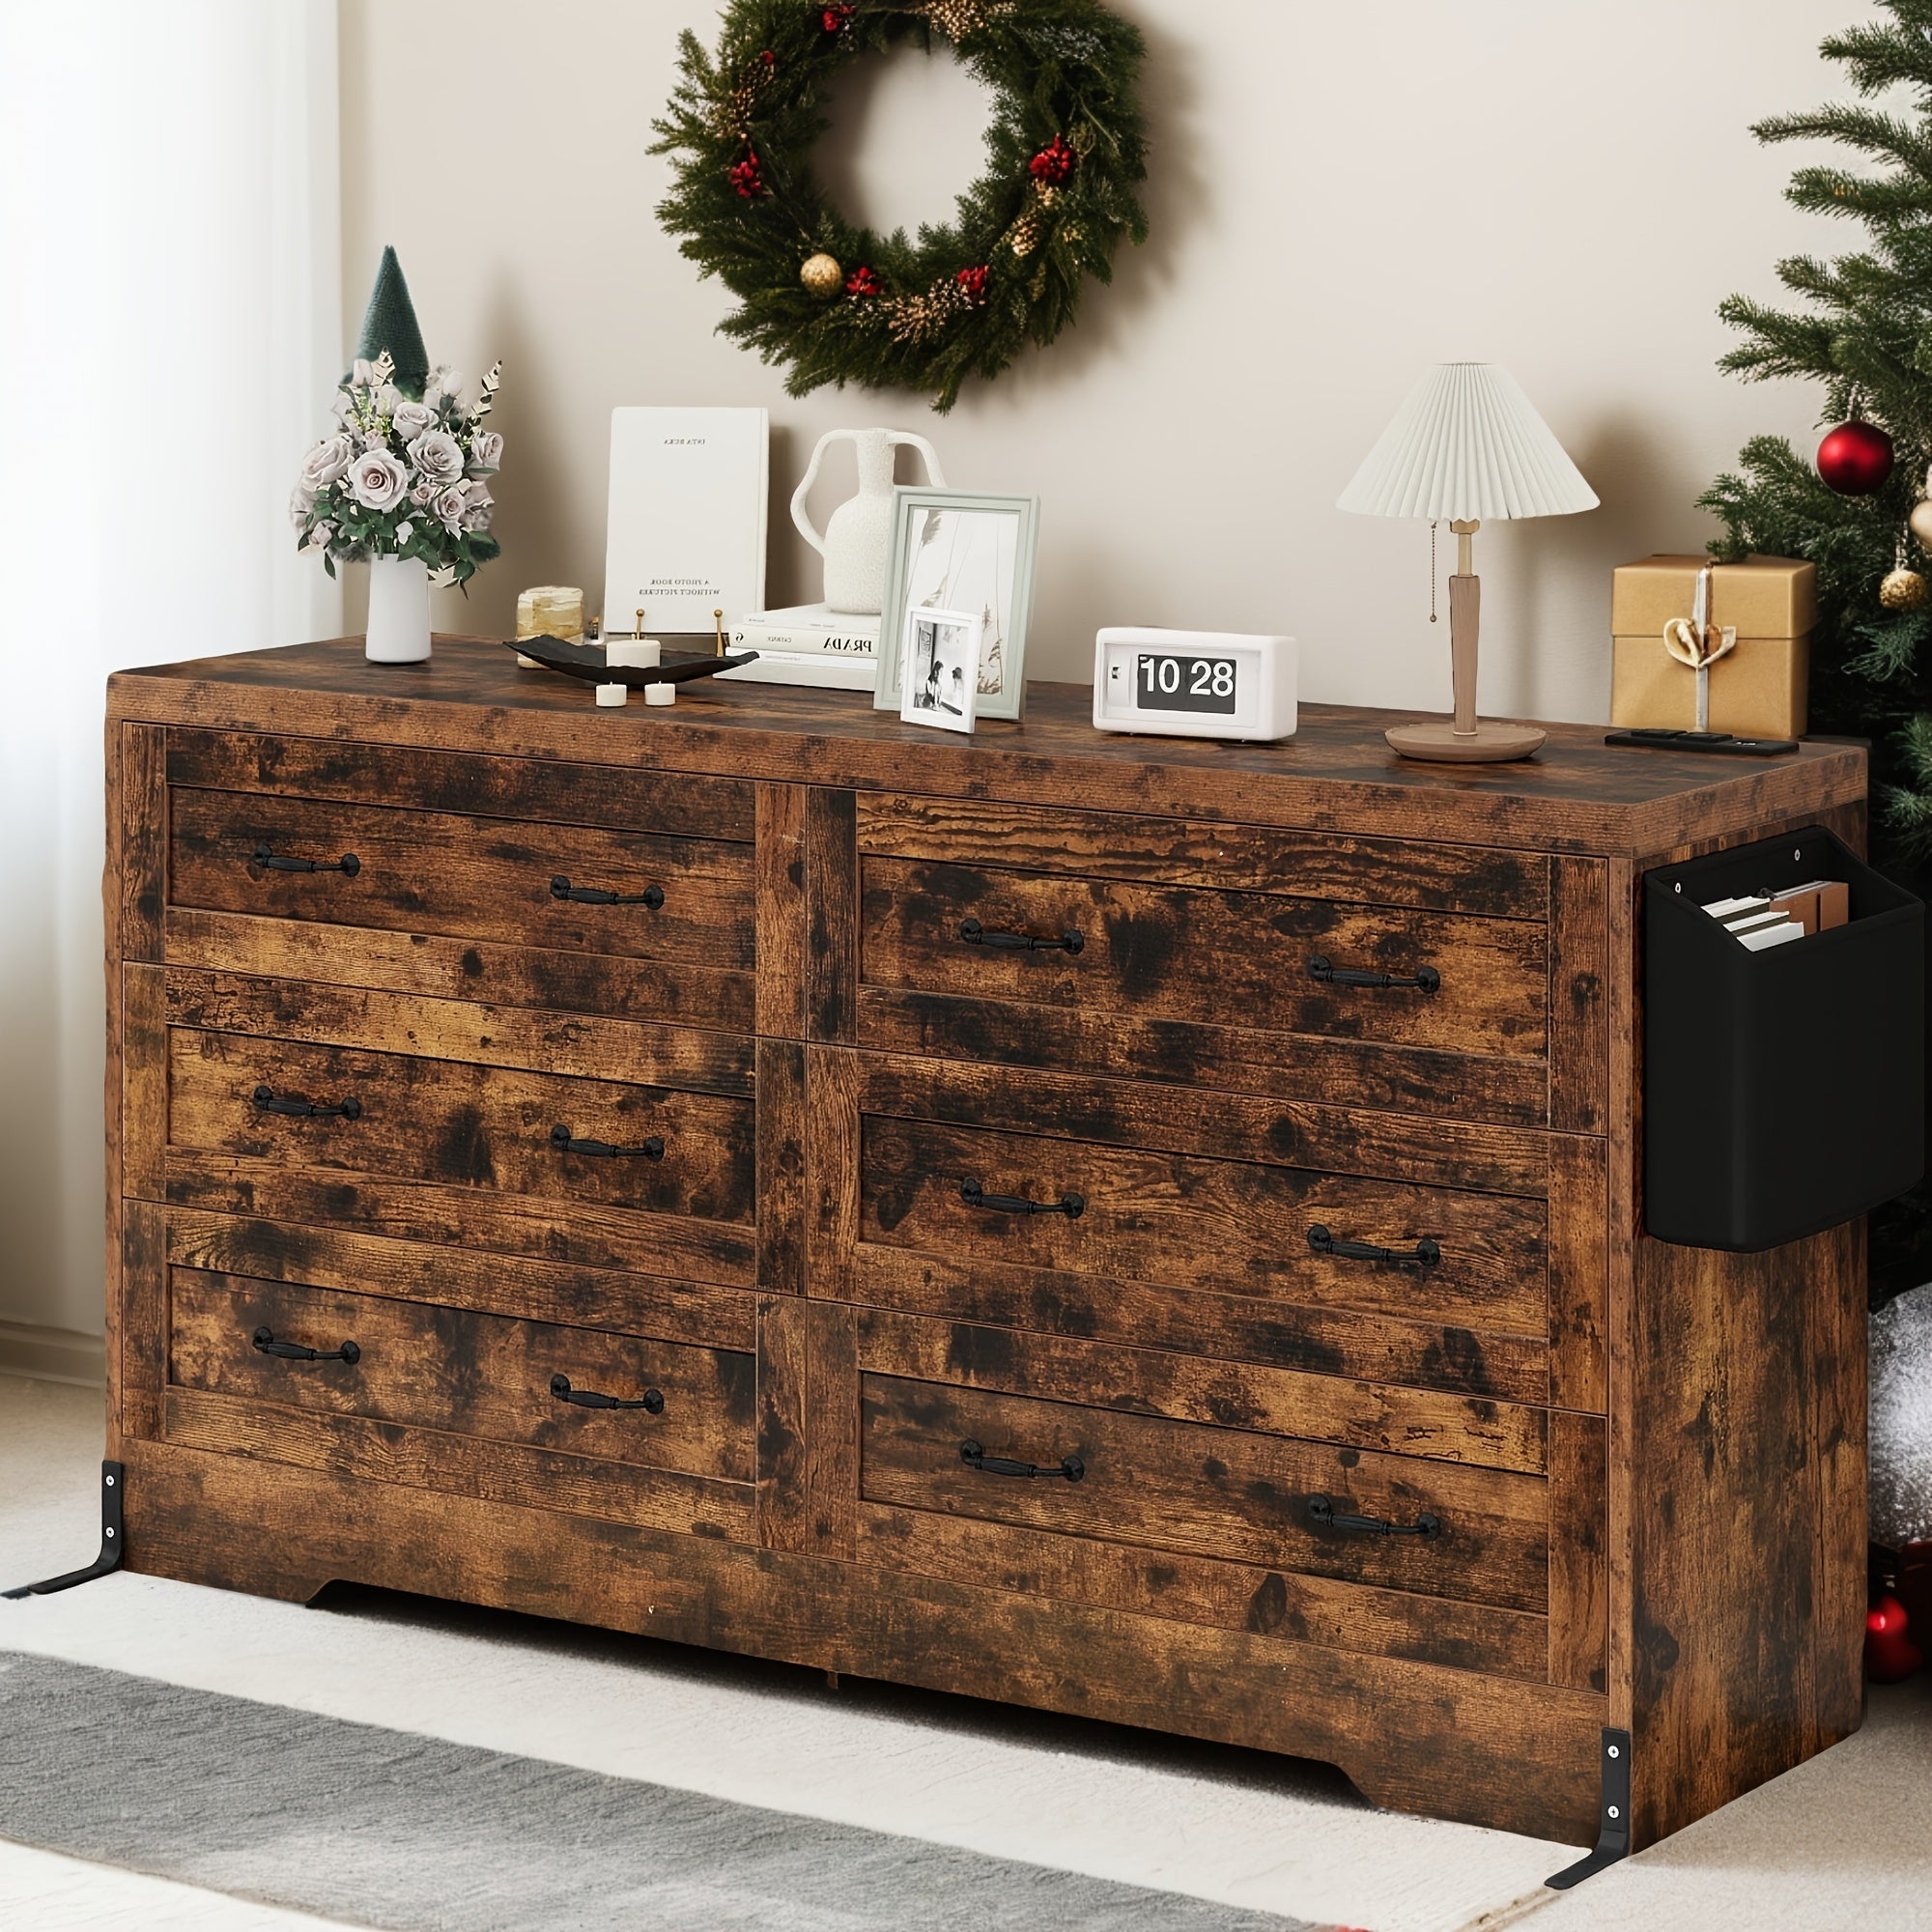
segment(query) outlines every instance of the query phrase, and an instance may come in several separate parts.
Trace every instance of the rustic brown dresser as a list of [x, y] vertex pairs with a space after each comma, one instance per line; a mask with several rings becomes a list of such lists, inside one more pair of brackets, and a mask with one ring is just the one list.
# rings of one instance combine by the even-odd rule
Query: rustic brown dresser
[[1436, 768], [1389, 753], [1379, 713], [1308, 706], [1295, 741], [1267, 749], [1096, 736], [1084, 688], [1035, 686], [1026, 722], [942, 738], [835, 693], [687, 685], [673, 709], [611, 711], [495, 644], [444, 639], [423, 667], [369, 666], [355, 639], [121, 674], [109, 694], [110, 1455], [123, 1461], [131, 1568], [295, 1600], [341, 1577], [1328, 1760], [1382, 1804], [1586, 1844], [1596, 1835], [1604, 1727], [1631, 1732], [1635, 1842], [1668, 1833], [1853, 1731], [1860, 1721], [1865, 1534], [1863, 1242], [1859, 1224], [1754, 1257], [1665, 1246], [1640, 1233], [1638, 880], [1646, 867], [1807, 824], [1862, 844], [1865, 758], [1848, 746], [1749, 761], [1605, 749], [1601, 730], [1558, 726], [1534, 763]]

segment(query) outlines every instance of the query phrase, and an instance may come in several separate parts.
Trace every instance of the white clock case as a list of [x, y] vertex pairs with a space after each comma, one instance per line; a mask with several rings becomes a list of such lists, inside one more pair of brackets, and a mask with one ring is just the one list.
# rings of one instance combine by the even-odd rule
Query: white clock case
[[[1096, 730], [1136, 735], [1159, 735], [1242, 742], [1277, 742], [1293, 736], [1297, 728], [1297, 648], [1293, 638], [1136, 627], [1108, 627], [1097, 632], [1094, 666], [1093, 724]], [[1241, 667], [1237, 674], [1237, 713], [1229, 719], [1195, 711], [1164, 713], [1139, 708], [1130, 701], [1110, 704], [1109, 660], [1117, 652], [1128, 657], [1143, 649], [1172, 654], [1236, 658]], [[1252, 693], [1252, 703], [1238, 701]]]

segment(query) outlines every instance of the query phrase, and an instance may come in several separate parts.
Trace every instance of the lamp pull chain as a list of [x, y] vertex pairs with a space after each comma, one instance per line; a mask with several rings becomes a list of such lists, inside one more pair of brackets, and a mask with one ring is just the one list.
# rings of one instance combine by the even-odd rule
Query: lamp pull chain
[[1437, 591], [1438, 572], [1436, 539], [1437, 523], [1432, 519], [1431, 527], [1431, 606], [1430, 620], [1432, 624], [1437, 623]]

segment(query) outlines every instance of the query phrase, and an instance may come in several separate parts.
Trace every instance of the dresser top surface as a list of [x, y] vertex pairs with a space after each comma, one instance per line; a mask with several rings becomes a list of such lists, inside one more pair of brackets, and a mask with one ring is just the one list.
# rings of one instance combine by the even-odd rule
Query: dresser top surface
[[496, 640], [439, 638], [432, 660], [412, 667], [368, 664], [355, 638], [123, 671], [110, 680], [110, 714], [124, 720], [355, 740], [872, 789], [891, 788], [1068, 809], [1132, 811], [1453, 841], [1641, 856], [1862, 801], [1867, 758], [1856, 745], [1807, 743], [1792, 755], [1749, 759], [1605, 747], [1604, 726], [1548, 724], [1549, 741], [1532, 760], [1457, 767], [1404, 759], [1383, 743], [1383, 729], [1417, 713], [1305, 703], [1294, 739], [1273, 746], [1105, 734], [1094, 730], [1088, 686], [1031, 683], [1024, 722], [982, 721], [974, 736], [938, 733], [873, 710], [867, 694], [705, 681], [682, 687], [673, 708], [596, 709], [587, 684], [521, 668]]

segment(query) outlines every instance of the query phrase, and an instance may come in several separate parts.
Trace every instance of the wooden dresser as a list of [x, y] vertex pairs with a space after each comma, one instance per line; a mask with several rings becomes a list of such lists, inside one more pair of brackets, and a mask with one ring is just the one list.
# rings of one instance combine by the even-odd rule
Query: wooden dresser
[[1865, 1536], [1863, 1247], [1859, 1224], [1756, 1257], [1666, 1246], [1640, 1234], [1638, 880], [1645, 867], [1810, 823], [1862, 844], [1864, 754], [1823, 744], [1767, 762], [1605, 750], [1600, 730], [1559, 726], [1533, 764], [1435, 768], [1390, 754], [1380, 714], [1310, 705], [1293, 744], [1263, 749], [1096, 736], [1084, 688], [1035, 686], [1026, 724], [929, 735], [838, 693], [688, 686], [672, 710], [609, 711], [491, 643], [444, 639], [424, 667], [371, 667], [353, 639], [121, 674], [109, 687], [110, 1450], [127, 1464], [127, 1558], [133, 1569], [296, 1600], [342, 1577], [1333, 1761], [1383, 1804], [1585, 1844], [1596, 1835], [1602, 1730], [1632, 1732], [1635, 1842], [1650, 1842], [1843, 1737], [1860, 1723]]

